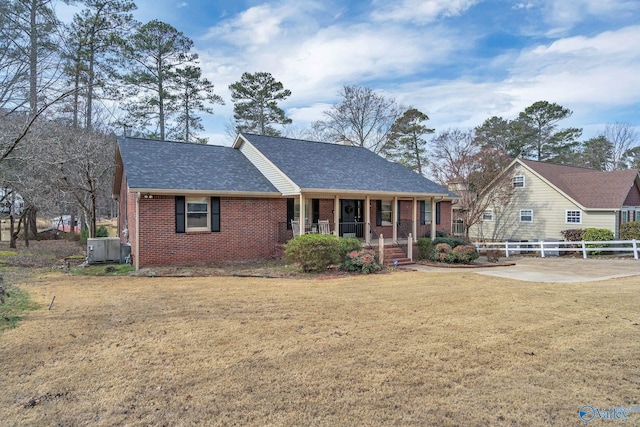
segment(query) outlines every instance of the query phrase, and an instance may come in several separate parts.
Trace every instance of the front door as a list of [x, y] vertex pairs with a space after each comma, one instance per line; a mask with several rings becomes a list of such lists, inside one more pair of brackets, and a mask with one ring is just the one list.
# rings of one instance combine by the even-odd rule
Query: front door
[[362, 206], [363, 208], [363, 200], [351, 200], [345, 199], [340, 201], [341, 210], [340, 221], [340, 236], [347, 237], [355, 237], [362, 238], [364, 234], [363, 213]]

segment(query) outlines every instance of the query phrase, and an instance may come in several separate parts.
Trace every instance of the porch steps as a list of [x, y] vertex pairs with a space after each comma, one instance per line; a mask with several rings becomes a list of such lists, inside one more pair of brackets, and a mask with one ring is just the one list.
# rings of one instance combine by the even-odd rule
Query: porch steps
[[405, 253], [401, 248], [396, 245], [391, 246], [385, 246], [384, 251], [384, 265], [390, 266], [394, 265], [394, 260], [397, 260], [397, 265], [410, 265], [415, 263], [411, 259], [407, 257]]

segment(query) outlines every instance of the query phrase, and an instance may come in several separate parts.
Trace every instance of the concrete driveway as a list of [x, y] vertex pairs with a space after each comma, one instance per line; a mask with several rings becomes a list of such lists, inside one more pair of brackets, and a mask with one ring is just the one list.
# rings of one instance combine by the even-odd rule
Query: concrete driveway
[[[633, 276], [640, 276], [640, 261], [632, 258], [618, 259], [609, 259], [553, 257], [542, 258], [538, 257], [513, 257], [509, 258], [501, 258], [501, 261], [513, 262], [517, 265], [507, 266], [483, 267], [471, 269], [462, 268], [458, 271], [467, 273], [472, 272], [480, 274], [514, 279], [518, 280], [540, 282], [574, 282], [597, 281], [615, 278]], [[423, 271], [451, 271], [456, 270], [427, 266], [415, 265], [410, 267]]]

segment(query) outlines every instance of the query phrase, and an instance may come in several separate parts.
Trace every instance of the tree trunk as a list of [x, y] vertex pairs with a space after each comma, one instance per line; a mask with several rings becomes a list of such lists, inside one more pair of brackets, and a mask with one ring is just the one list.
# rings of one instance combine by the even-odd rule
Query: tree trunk
[[16, 238], [17, 234], [15, 231], [15, 220], [14, 215], [12, 212], [9, 217], [10, 225], [10, 248], [15, 249], [16, 249]]

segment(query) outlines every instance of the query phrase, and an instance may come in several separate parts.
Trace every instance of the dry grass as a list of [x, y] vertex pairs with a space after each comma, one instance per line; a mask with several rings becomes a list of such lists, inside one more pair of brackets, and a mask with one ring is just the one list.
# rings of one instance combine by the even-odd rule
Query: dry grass
[[[539, 284], [484, 277], [469, 271], [438, 273], [402, 272], [383, 275], [316, 280], [225, 278], [74, 277], [60, 273], [42, 277], [23, 285], [43, 308], [28, 315], [17, 328], [0, 335], [0, 420], [3, 425], [99, 426], [282, 425], [437, 425], [441, 426], [532, 425], [581, 425], [577, 411], [584, 403], [600, 407], [637, 405], [640, 397], [640, 313], [640, 284], [636, 278], [579, 284]], [[640, 414], [630, 414], [627, 425], [640, 425]], [[54, 294], [57, 299], [51, 311], [46, 309]]]

